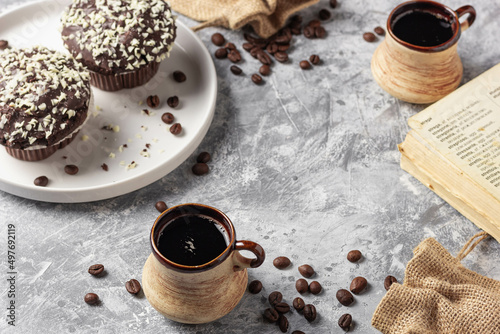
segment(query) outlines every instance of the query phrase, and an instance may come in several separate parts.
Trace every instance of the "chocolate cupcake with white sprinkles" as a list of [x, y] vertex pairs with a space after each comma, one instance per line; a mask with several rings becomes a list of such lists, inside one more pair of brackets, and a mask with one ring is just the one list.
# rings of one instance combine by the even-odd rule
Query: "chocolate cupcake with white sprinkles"
[[86, 121], [92, 97], [89, 74], [80, 63], [76, 62], [71, 56], [50, 50], [44, 47], [34, 47], [23, 49], [7, 49], [0, 53], [0, 144], [6, 147], [7, 152], [12, 156], [18, 159], [28, 161], [35, 161], [45, 159], [61, 148], [71, 142]]
[[168, 4], [163, 0], [73, 0], [72, 4], [64, 11], [62, 18], [62, 38], [66, 47], [77, 61], [81, 62], [90, 72], [92, 85], [103, 90], [112, 91], [139, 86], [144, 84], [154, 76], [158, 70], [160, 62], [166, 58], [169, 54], [176, 36], [176, 30], [175, 19]]

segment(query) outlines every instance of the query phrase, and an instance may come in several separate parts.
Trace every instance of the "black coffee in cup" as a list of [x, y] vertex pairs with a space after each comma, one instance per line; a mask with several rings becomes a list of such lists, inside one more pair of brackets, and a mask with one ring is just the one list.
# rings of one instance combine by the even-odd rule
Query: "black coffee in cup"
[[439, 45], [449, 40], [453, 37], [453, 33], [452, 24], [449, 19], [441, 15], [425, 11], [412, 11], [402, 15], [395, 20], [392, 26], [392, 31], [397, 38], [413, 45], [428, 47]]
[[176, 218], [166, 224], [160, 233], [157, 242], [157, 248], [162, 255], [169, 260], [178, 264], [189, 266], [198, 266], [209, 262], [217, 257], [224, 252], [228, 245], [228, 236], [224, 227], [216, 221], [202, 215], [185, 215]]

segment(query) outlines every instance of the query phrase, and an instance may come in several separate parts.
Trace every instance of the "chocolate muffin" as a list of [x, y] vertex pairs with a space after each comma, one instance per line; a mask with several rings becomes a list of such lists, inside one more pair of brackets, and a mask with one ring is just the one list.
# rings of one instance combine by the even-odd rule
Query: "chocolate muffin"
[[87, 119], [88, 110], [91, 103], [91, 91], [89, 74], [80, 63], [76, 62], [71, 56], [50, 50], [44, 47], [34, 47], [25, 49], [9, 49], [0, 53], [0, 144], [6, 147], [8, 153], [18, 159], [29, 161], [33, 161], [45, 159], [71, 141]]
[[159, 67], [159, 63], [168, 56], [176, 36], [176, 30], [175, 19], [168, 4], [163, 0], [74, 0], [72, 5], [67, 8], [62, 17], [62, 38], [66, 47], [77, 61], [81, 62], [90, 72], [92, 85], [104, 90], [111, 91], [139, 86], [150, 80], [156, 73]]

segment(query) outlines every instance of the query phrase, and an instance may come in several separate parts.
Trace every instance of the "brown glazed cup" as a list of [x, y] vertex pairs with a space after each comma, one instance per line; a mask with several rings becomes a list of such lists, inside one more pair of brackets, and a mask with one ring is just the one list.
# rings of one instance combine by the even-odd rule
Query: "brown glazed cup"
[[[383, 89], [393, 96], [404, 101], [414, 103], [433, 103], [455, 90], [460, 83], [463, 72], [462, 63], [457, 51], [457, 43], [461, 34], [473, 24], [477, 13], [472, 6], [467, 5], [454, 10], [442, 4], [427, 0], [405, 2], [396, 7], [390, 14], [387, 21], [387, 33], [385, 39], [377, 48], [372, 58], [371, 69], [375, 80]], [[453, 34], [451, 38], [436, 46], [420, 46], [409, 43], [397, 37], [392, 30], [398, 18], [415, 11], [426, 12], [445, 19], [451, 24]], [[468, 15], [464, 21], [460, 23], [460, 17]]]
[[[152, 253], [148, 258], [143, 269], [142, 280], [143, 290], [150, 304], [159, 312], [169, 319], [182, 323], [195, 324], [211, 322], [227, 314], [238, 304], [246, 289], [248, 282], [247, 268], [255, 268], [261, 265], [265, 259], [265, 253], [262, 247], [256, 243], [249, 241], [237, 241], [233, 224], [225, 214], [219, 210], [202, 204], [189, 203], [172, 207], [161, 214], [156, 220], [152, 228], [150, 238]], [[161, 254], [156, 246], [161, 231], [168, 223], [178, 218], [190, 215], [198, 215], [207, 217], [215, 221], [224, 227], [229, 239], [228, 246], [219, 256], [204, 264], [197, 266], [187, 266], [173, 262]], [[252, 259], [242, 256], [238, 250], [248, 250], [255, 254], [256, 258]]]

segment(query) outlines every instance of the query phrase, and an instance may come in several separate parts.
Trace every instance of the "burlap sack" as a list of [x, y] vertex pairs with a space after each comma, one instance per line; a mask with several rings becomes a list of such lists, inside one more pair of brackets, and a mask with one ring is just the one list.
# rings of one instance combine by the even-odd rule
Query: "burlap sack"
[[[403, 285], [394, 283], [378, 306], [372, 319], [372, 326], [384, 333], [482, 333], [487, 334], [500, 333], [500, 282], [480, 275], [464, 267], [460, 261], [482, 240], [489, 235], [483, 232], [469, 241], [456, 258], [450, 255], [442, 245], [432, 238], [424, 240], [414, 251], [414, 256], [407, 266]], [[477, 237], [482, 238], [471, 245], [472, 240]]]
[[172, 8], [176, 11], [195, 20], [203, 22], [203, 23], [193, 28], [195, 31], [208, 26], [220, 26], [234, 30], [242, 27], [247, 24], [251, 25], [256, 33], [261, 37], [267, 38], [276, 33], [279, 29], [283, 27], [288, 17], [298, 11], [319, 1], [320, 0], [168, 0]]

